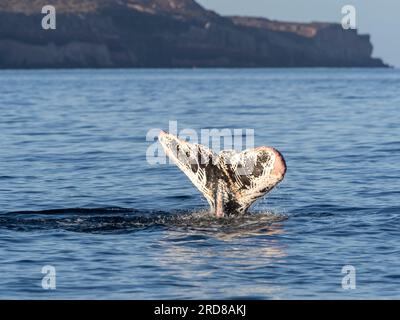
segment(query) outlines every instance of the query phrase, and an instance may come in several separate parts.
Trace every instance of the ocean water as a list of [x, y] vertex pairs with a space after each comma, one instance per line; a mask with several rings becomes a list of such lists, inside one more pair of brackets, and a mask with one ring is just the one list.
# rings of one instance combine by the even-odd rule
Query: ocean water
[[[108, 299], [234, 299], [321, 299], [400, 298], [400, 70], [356, 69], [293, 69], [211, 70], [86, 70], [0, 71], [0, 298], [23, 299], [67, 298]], [[255, 145], [268, 145], [277, 148], [285, 157], [288, 169], [284, 182], [253, 207], [249, 216], [218, 220], [207, 216], [207, 203], [182, 172], [172, 164], [150, 164], [145, 154], [154, 141], [146, 141], [146, 135], [155, 129], [169, 130], [169, 121], [177, 121], [178, 129], [254, 129]], [[54, 267], [56, 288], [42, 287], [44, 265]]]

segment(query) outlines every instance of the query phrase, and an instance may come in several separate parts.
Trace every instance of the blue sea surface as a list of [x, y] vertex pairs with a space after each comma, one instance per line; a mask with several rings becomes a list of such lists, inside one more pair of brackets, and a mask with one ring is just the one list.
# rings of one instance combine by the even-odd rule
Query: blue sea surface
[[[195, 299], [321, 299], [400, 298], [400, 71], [395, 69], [255, 69], [243, 70], [196, 69], [192, 70], [82, 70], [0, 71], [0, 298], [23, 299]], [[284, 182], [253, 207], [251, 216], [216, 220], [206, 216], [207, 202], [184, 174], [172, 164], [150, 164], [145, 153], [154, 142], [145, 140], [150, 129], [169, 130], [169, 121], [177, 121], [178, 129], [254, 129], [256, 145], [274, 146], [285, 156], [288, 169]], [[55, 267], [56, 289], [47, 289], [42, 268], [47, 265]]]

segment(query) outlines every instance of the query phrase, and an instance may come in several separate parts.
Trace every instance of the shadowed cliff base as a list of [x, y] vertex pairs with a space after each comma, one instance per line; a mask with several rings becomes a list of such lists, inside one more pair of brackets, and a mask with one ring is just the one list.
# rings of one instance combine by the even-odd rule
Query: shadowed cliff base
[[294, 23], [273, 21], [263, 18], [239, 17], [224, 17], [203, 8], [192, 0], [53, 0], [52, 5], [57, 9], [57, 30], [42, 30], [42, 7], [48, 4], [48, 0], [2, 0], [0, 4], [0, 68], [158, 68], [213, 67], [388, 67], [379, 59], [371, 57], [373, 48], [368, 35], [359, 35], [356, 30], [344, 30], [339, 24], [327, 23]]

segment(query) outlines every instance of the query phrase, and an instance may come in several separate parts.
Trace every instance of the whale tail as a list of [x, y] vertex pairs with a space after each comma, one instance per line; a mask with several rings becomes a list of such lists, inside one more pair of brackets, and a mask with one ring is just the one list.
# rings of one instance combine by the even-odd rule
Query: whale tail
[[286, 164], [281, 154], [273, 148], [267, 147], [260, 147], [243, 151], [239, 153], [232, 150], [224, 150], [218, 154], [199, 144], [191, 144], [163, 131], [159, 135], [159, 140], [166, 154], [188, 177], [204, 196], [210, 205], [212, 213], [219, 217], [234, 214], [244, 214], [253, 203], [272, 189], [283, 179], [286, 172]]

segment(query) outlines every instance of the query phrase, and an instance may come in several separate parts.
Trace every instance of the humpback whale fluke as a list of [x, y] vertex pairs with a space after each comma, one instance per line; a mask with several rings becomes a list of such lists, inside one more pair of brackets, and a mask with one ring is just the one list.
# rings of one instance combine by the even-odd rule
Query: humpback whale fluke
[[244, 214], [253, 203], [268, 192], [283, 180], [286, 170], [285, 158], [275, 149], [270, 147], [261, 147], [245, 150], [239, 153], [233, 150], [222, 150], [218, 155], [203, 145], [189, 143], [163, 131], [159, 135], [159, 140], [165, 152], [172, 160], [189, 178], [192, 182], [203, 194], [210, 205], [212, 213], [219, 217], [234, 214]]

